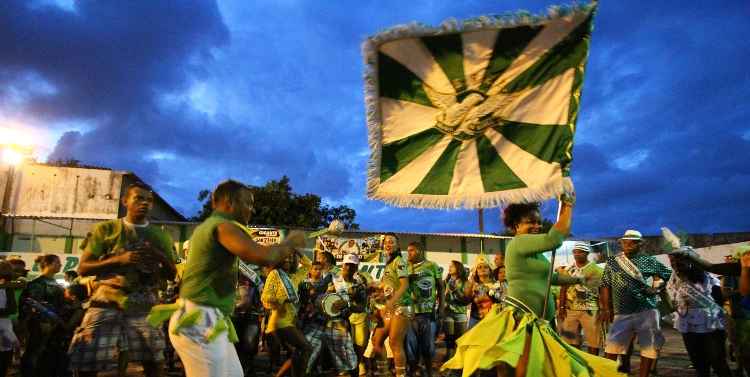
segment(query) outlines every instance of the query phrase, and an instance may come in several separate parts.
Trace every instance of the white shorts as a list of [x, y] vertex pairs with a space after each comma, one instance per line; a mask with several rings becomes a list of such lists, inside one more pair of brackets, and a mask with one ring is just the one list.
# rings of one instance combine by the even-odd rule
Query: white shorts
[[665, 341], [660, 328], [658, 310], [653, 309], [631, 314], [614, 315], [614, 320], [609, 330], [606, 342], [605, 353], [622, 355], [626, 353], [631, 340], [636, 336], [640, 347], [640, 353], [642, 357], [653, 359], [657, 358], [660, 350]]
[[[229, 340], [226, 332], [220, 335], [212, 341], [207, 341], [204, 335], [223, 317], [220, 311], [216, 308], [197, 304], [185, 299], [185, 306], [174, 313], [170, 319], [169, 328], [169, 336], [173, 346], [184, 366], [186, 377], [243, 377], [243, 372], [235, 346]], [[193, 310], [200, 310], [201, 314], [200, 318], [195, 325], [181, 330], [178, 334], [173, 331], [182, 315]]]
[[576, 346], [582, 345], [581, 338], [581, 330], [583, 330], [586, 346], [593, 348], [600, 348], [602, 341], [601, 323], [597, 319], [597, 311], [567, 310], [565, 318], [560, 327], [560, 335], [567, 343]]

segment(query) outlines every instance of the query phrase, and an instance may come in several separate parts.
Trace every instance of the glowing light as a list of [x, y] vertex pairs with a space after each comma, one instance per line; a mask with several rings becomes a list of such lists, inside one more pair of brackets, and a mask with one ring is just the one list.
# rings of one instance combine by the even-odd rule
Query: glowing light
[[19, 165], [25, 158], [24, 154], [19, 151], [9, 147], [4, 147], [3, 152], [2, 159], [5, 164], [14, 165]]
[[0, 145], [7, 145], [32, 146], [33, 142], [30, 133], [25, 132], [18, 128], [0, 127]]
[[0, 127], [0, 151], [3, 163], [13, 165], [18, 165], [32, 156], [34, 148], [34, 136], [32, 132], [25, 131], [20, 127]]

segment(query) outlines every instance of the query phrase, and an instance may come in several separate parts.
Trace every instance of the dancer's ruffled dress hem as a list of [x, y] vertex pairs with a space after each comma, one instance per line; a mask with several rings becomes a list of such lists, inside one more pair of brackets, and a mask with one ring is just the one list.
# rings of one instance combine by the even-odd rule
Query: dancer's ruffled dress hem
[[462, 377], [467, 377], [479, 369], [491, 369], [500, 364], [505, 363], [515, 368], [521, 358], [527, 337], [531, 337], [530, 355], [527, 370], [527, 376], [626, 376], [617, 371], [617, 365], [615, 361], [589, 354], [565, 343], [546, 321], [539, 318], [519, 300], [508, 296], [504, 308], [496, 304], [481, 321], [457, 340], [457, 350], [455, 355], [443, 365], [441, 369], [449, 369], [462, 370]]

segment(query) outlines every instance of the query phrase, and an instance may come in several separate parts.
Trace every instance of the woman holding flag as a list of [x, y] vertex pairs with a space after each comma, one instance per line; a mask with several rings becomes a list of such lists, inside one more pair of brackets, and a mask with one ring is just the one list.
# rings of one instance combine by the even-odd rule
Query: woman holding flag
[[[554, 303], [547, 293], [550, 270], [550, 262], [541, 254], [559, 247], [570, 231], [574, 196], [563, 195], [560, 200], [560, 209], [557, 222], [547, 234], [541, 233], [541, 216], [538, 204], [512, 204], [504, 209], [504, 222], [507, 228], [514, 232], [514, 237], [507, 246], [505, 263], [507, 268], [508, 291], [503, 306], [497, 305], [475, 326], [457, 341], [458, 347], [456, 355], [443, 365], [443, 369], [462, 369], [464, 377], [468, 376], [478, 369], [497, 369], [498, 376], [546, 376], [591, 374], [597, 376], [617, 376], [616, 362], [588, 354], [566, 344], [552, 328], [549, 321], [553, 319]], [[552, 284], [570, 284], [583, 283], [582, 278], [553, 275], [551, 279]]]

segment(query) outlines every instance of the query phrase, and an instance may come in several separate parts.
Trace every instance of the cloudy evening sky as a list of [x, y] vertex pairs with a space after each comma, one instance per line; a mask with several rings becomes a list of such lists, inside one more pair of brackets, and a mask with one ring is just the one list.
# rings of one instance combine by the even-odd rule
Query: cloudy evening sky
[[[438, 211], [393, 208], [365, 198], [368, 151], [363, 94], [361, 41], [388, 26], [416, 21], [436, 25], [450, 17], [460, 19], [523, 9], [540, 14], [552, 1], [308, 1], [288, 0], [266, 1], [19, 1], [0, 1], [0, 127], [32, 135], [38, 159], [74, 158], [86, 163], [136, 172], [187, 217], [198, 211], [197, 193], [230, 176], [255, 185], [288, 174], [295, 191], [320, 194], [329, 205], [345, 204], [356, 209], [362, 229], [426, 232], [474, 232], [478, 228], [475, 211]], [[579, 236], [615, 236], [631, 226], [654, 235], [663, 224], [685, 232], [750, 231], [750, 2], [738, 0], [714, 1], [604, 1], [599, 5], [587, 68], [574, 154], [573, 177], [578, 196], [573, 233]], [[486, 213], [488, 231], [500, 231], [497, 209]]]

